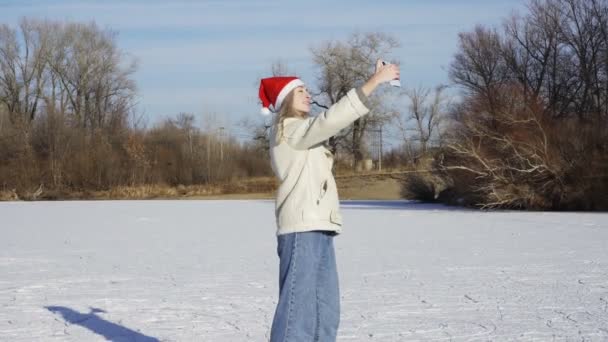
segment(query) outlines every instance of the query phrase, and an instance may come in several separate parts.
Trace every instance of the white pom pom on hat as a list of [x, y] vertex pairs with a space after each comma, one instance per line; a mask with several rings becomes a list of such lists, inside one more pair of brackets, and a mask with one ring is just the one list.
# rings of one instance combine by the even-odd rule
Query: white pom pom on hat
[[[292, 76], [279, 76], [275, 77], [265, 78], [260, 81], [259, 97], [262, 103], [261, 115], [269, 115], [273, 112], [278, 112], [282, 103], [285, 98], [291, 91], [299, 86], [303, 86], [304, 84], [298, 77]], [[269, 107], [272, 106], [272, 111]]]
[[262, 115], [267, 115], [265, 116], [272, 114], [272, 112], [268, 109], [270, 108], [264, 107], [260, 111]]

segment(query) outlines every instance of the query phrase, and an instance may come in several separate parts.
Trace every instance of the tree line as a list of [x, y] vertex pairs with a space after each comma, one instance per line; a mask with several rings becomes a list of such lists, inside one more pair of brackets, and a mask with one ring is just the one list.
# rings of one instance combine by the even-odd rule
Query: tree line
[[[607, 207], [608, 171], [607, 135], [608, 105], [608, 6], [605, 0], [530, 0], [525, 14], [514, 14], [495, 27], [479, 26], [458, 35], [458, 46], [448, 70], [451, 84], [403, 89], [399, 92], [386, 87], [373, 95], [371, 112], [326, 142], [336, 156], [335, 168], [359, 170], [362, 160], [372, 156], [372, 133], [391, 129], [403, 143], [382, 154], [382, 167], [419, 170], [404, 181], [403, 192], [406, 197], [481, 207], [544, 209], [599, 209]], [[100, 29], [94, 24], [64, 23], [23, 19], [16, 30], [4, 25], [0, 29], [0, 175], [3, 190], [51, 188], [78, 189], [105, 189], [117, 186], [152, 184], [181, 185], [206, 184], [258, 176], [272, 176], [268, 158], [268, 121], [248, 119], [241, 122], [253, 136], [251, 141], [239, 142], [229, 136], [208, 117], [199, 123], [191, 113], [180, 113], [148, 129], [135, 109], [136, 84], [131, 77], [138, 67], [116, 47], [114, 32]], [[323, 42], [310, 50], [316, 76], [310, 86], [317, 111], [330, 107], [349, 90], [363, 83], [373, 72], [375, 59], [390, 56], [400, 44], [396, 38], [381, 32], [354, 33], [346, 39]], [[293, 74], [285, 63], [278, 61], [269, 67], [273, 75]]]
[[13, 192], [23, 198], [35, 198], [49, 190], [75, 191], [108, 189], [119, 186], [136, 186], [146, 184], [183, 185], [216, 183], [232, 179], [267, 175], [271, 172], [264, 153], [252, 145], [239, 142], [228, 134], [221, 134], [218, 127], [199, 128], [192, 113], [179, 113], [152, 127], [146, 127], [145, 118], [136, 111], [136, 85], [133, 77], [138, 65], [117, 48], [115, 32], [98, 28], [97, 24], [67, 23], [23, 18], [17, 28], [0, 25], [0, 190]]
[[[15, 28], [0, 24], [0, 191], [15, 193], [20, 198], [42, 198], [47, 193], [107, 190], [115, 187], [157, 184], [166, 186], [214, 184], [252, 177], [272, 176], [267, 145], [267, 126], [260, 127], [246, 120], [240, 123], [255, 137], [248, 141], [239, 141], [229, 134], [230, 128], [221, 126], [217, 120], [208, 115], [198, 122], [192, 113], [178, 113], [151, 127], [147, 127], [146, 118], [137, 112], [137, 87], [134, 78], [138, 63], [117, 47], [117, 32], [100, 28], [94, 23], [77, 23], [23, 18]], [[394, 38], [381, 33], [354, 34], [347, 42], [331, 41], [310, 50], [321, 72], [327, 74], [315, 99], [317, 105], [325, 109], [336, 102], [345, 92], [370, 74], [376, 58], [387, 53], [398, 44]], [[339, 146], [345, 151], [336, 164], [348, 168], [356, 168], [362, 158], [369, 155], [363, 135], [372, 126], [387, 121], [390, 114], [379, 105], [371, 116], [360, 121], [331, 140], [335, 152]], [[399, 158], [388, 158], [386, 165], [399, 166]], [[273, 73], [286, 72], [284, 67], [275, 64]], [[354, 154], [353, 162], [344, 161]]]
[[527, 14], [508, 17], [501, 28], [477, 26], [474, 30], [459, 34], [459, 46], [449, 69], [449, 78], [461, 89], [462, 99], [448, 110], [449, 122], [441, 149], [434, 153], [434, 176], [441, 182], [418, 179], [418, 187], [426, 190], [426, 196], [450, 202], [486, 207], [542, 209], [604, 209], [608, 207], [608, 35], [608, 3], [602, 0], [534, 0], [529, 2]]

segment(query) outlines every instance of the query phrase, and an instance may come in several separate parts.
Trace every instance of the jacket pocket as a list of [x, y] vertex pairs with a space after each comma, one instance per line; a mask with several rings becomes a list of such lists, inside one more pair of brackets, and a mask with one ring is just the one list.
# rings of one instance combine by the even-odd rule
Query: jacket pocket
[[330, 221], [333, 223], [340, 225], [342, 225], [342, 217], [338, 211], [334, 210], [332, 210], [330, 214]]
[[321, 185], [320, 188], [319, 192], [319, 196], [317, 200], [317, 204], [319, 204], [320, 200], [323, 198], [327, 191], [328, 187], [328, 180], [324, 180]]

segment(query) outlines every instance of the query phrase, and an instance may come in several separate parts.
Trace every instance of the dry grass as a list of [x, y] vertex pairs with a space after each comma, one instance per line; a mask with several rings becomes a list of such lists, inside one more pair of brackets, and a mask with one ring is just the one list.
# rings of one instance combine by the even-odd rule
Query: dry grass
[[447, 185], [444, 180], [434, 174], [435, 169], [433, 157], [429, 157], [421, 158], [417, 164], [413, 168], [406, 173], [402, 179], [400, 193], [400, 198], [414, 199], [429, 202], [433, 202], [438, 200], [439, 194], [447, 188]]
[[[274, 177], [258, 177], [211, 185], [172, 186], [159, 184], [153, 185], [129, 186], [123, 186], [101, 191], [71, 191], [43, 190], [41, 194], [35, 198], [29, 194], [22, 194], [9, 190], [0, 191], [0, 201], [33, 200], [100, 200], [137, 199], [269, 199], [274, 198], [278, 182]], [[403, 171], [395, 170], [389, 170], [382, 172], [371, 172], [360, 174], [341, 174], [336, 177], [340, 199], [400, 199], [400, 183], [403, 176]]]
[[164, 184], [158, 184], [134, 186], [120, 186], [112, 188], [108, 190], [94, 191], [83, 191], [49, 190], [42, 188], [30, 191], [26, 191], [4, 190], [0, 191], [0, 201], [37, 200], [67, 200], [84, 199], [101, 200], [134, 199], [206, 198], [214, 196], [221, 196], [243, 194], [270, 194], [275, 191], [277, 184], [276, 180], [272, 177], [255, 177], [236, 181], [207, 185], [184, 185], [172, 186]]
[[142, 199], [175, 198], [203, 198], [215, 196], [231, 195], [238, 194], [269, 193], [275, 190], [276, 186], [276, 181], [270, 177], [257, 177], [255, 178], [245, 179], [236, 181], [209, 185], [190, 185], [186, 186], [182, 185], [175, 186], [161, 185], [145, 185], [133, 187], [119, 187], [104, 191], [94, 192], [93, 197], [99, 199]]
[[14, 201], [19, 200], [19, 198], [14, 190], [3, 190], [1, 191], [0, 192], [0, 201]]

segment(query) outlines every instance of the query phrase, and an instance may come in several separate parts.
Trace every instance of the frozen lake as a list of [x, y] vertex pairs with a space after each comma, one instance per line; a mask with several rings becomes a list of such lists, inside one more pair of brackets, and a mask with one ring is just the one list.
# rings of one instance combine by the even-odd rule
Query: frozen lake
[[[158, 201], [0, 202], [0, 341], [200, 341], [224, 342], [267, 341], [278, 293], [278, 269], [273, 200]], [[497, 341], [608, 341], [608, 213], [522, 212], [512, 211], [484, 212], [404, 201], [342, 201], [343, 233], [335, 238], [341, 293], [341, 320], [338, 341]]]

